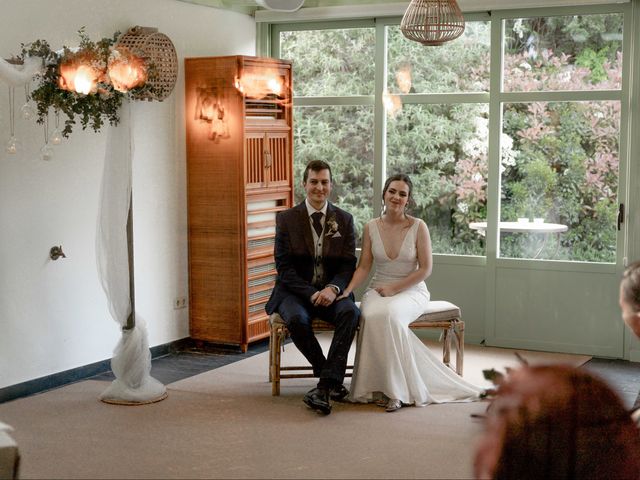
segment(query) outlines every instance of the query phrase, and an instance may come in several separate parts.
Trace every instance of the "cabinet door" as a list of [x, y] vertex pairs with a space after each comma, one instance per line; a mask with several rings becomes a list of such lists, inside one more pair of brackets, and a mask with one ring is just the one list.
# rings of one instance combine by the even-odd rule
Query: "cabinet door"
[[247, 132], [245, 138], [245, 167], [246, 189], [282, 187], [288, 187], [291, 183], [291, 154], [290, 135], [288, 131], [273, 131], [271, 132]]

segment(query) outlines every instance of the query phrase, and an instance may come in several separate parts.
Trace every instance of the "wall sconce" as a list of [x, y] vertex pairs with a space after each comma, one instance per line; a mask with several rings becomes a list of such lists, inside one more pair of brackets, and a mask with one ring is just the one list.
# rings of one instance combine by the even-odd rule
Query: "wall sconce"
[[195, 120], [206, 123], [208, 127], [207, 137], [211, 140], [216, 141], [221, 139], [225, 139], [230, 137], [228, 121], [228, 117], [226, 114], [224, 88], [207, 87], [197, 89], [195, 116]]
[[275, 69], [269, 69], [256, 72], [249, 70], [244, 71], [241, 76], [235, 79], [235, 86], [237, 90], [248, 97], [258, 99], [265, 98], [271, 95], [281, 98], [285, 89], [284, 80], [280, 73]]

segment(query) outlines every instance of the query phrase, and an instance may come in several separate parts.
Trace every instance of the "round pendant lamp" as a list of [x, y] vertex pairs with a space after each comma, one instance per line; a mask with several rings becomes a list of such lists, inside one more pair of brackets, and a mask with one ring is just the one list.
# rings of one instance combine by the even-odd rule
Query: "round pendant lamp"
[[304, 3], [304, 0], [256, 0], [257, 4], [269, 10], [283, 12], [294, 12], [301, 8]]
[[401, 21], [400, 29], [406, 38], [428, 46], [437, 46], [457, 38], [464, 32], [465, 24], [462, 13], [455, 0], [412, 0]]

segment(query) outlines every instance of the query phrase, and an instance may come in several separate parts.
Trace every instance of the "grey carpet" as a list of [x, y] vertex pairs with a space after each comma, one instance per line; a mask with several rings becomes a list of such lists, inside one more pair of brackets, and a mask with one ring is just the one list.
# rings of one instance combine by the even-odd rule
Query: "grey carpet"
[[[229, 365], [170, 384], [168, 399], [151, 405], [129, 407], [104, 404], [96, 399], [106, 387], [105, 382], [89, 380], [37, 395], [0, 404], [0, 419], [16, 428], [13, 435], [22, 453], [22, 478], [401, 478], [469, 478], [475, 442], [483, 426], [469, 414], [484, 412], [486, 402], [408, 407], [390, 415], [372, 405], [335, 404], [333, 413], [326, 417], [315, 414], [302, 403], [302, 396], [314, 383], [312, 379], [284, 380], [280, 397], [272, 397], [267, 377], [267, 352]], [[501, 368], [517, 364], [512, 350], [468, 346], [465, 357], [465, 378], [476, 383], [482, 382], [481, 368]], [[560, 361], [580, 365], [590, 357], [571, 355], [560, 355], [521, 351], [532, 363]], [[298, 362], [299, 354], [293, 346], [286, 346], [284, 362]]]

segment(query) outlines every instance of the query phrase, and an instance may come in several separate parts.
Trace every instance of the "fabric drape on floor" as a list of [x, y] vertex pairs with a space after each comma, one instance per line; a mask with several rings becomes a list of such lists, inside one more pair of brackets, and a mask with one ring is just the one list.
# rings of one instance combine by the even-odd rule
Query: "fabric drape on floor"
[[121, 339], [115, 349], [111, 364], [112, 370], [116, 378], [105, 392], [100, 396], [101, 400], [113, 403], [147, 403], [163, 398], [166, 394], [165, 386], [150, 376], [151, 359], [146, 328], [141, 319], [136, 319], [136, 324], [133, 329], [123, 329], [131, 312], [131, 305], [127, 232], [127, 222], [131, 200], [132, 158], [133, 154], [131, 108], [129, 102], [124, 101], [121, 109], [120, 124], [109, 128], [106, 146], [96, 237], [96, 255], [99, 279], [106, 296], [111, 316], [123, 330]]

